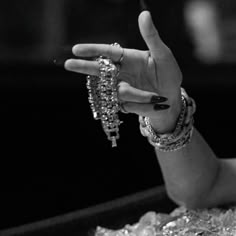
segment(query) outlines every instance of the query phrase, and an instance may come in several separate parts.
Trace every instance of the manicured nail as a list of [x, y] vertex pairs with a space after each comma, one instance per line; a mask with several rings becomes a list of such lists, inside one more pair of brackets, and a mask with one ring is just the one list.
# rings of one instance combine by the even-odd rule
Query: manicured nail
[[169, 100], [165, 97], [153, 95], [151, 98], [150, 102], [153, 103], [161, 103], [166, 101]]
[[153, 109], [156, 110], [164, 110], [169, 108], [170, 106], [166, 104], [160, 104], [156, 103], [158, 104], [154, 104]]
[[150, 11], [150, 10], [145, 0], [140, 0], [139, 2], [140, 6], [140, 10], [142, 11], [146, 11], [144, 10]]

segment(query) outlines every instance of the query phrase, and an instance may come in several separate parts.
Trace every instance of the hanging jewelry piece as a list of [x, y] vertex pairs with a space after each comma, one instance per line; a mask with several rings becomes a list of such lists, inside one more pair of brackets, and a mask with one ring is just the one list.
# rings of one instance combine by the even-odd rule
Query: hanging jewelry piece
[[112, 142], [112, 147], [117, 147], [117, 139], [119, 139], [119, 126], [122, 122], [119, 119], [118, 114], [119, 108], [119, 104], [117, 92], [117, 77], [119, 73], [120, 66], [113, 63], [111, 59], [101, 56], [96, 59], [100, 66], [100, 76], [87, 76], [87, 85], [89, 96], [88, 101], [89, 99], [90, 106], [95, 120], [101, 120], [102, 125], [103, 129], [106, 134], [108, 139]]

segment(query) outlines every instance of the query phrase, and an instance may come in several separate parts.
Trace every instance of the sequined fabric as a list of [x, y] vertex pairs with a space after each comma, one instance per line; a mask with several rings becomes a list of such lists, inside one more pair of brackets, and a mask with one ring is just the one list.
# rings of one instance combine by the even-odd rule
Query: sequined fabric
[[152, 212], [148, 212], [140, 218], [138, 222], [134, 224], [129, 225], [125, 225], [122, 229], [116, 230], [109, 229], [98, 226], [96, 230], [95, 236], [201, 236], [214, 236], [236, 236], [236, 208], [232, 207], [229, 209], [224, 209], [216, 208], [201, 210], [188, 210], [183, 207], [179, 207], [169, 214], [160, 213]]

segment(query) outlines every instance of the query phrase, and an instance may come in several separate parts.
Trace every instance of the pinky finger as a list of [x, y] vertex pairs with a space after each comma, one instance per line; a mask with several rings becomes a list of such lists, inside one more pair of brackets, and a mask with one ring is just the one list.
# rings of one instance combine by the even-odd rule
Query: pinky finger
[[145, 116], [153, 116], [159, 112], [166, 110], [170, 107], [168, 104], [161, 104], [157, 103], [155, 104], [147, 103], [143, 103], [125, 102], [127, 103], [122, 103], [121, 107], [123, 108], [121, 110], [125, 113], [134, 113], [138, 115]]

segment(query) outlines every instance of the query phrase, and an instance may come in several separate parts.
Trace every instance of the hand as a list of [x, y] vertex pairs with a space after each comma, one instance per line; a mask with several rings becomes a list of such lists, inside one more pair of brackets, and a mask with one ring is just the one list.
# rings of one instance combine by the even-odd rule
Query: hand
[[[98, 62], [88, 59], [102, 55], [111, 58], [114, 63], [118, 62], [123, 52], [124, 58], [122, 62], [119, 77], [119, 98], [123, 105], [126, 111], [140, 115], [149, 117], [154, 128], [161, 132], [166, 132], [173, 129], [181, 108], [181, 103], [180, 88], [182, 80], [182, 74], [176, 61], [170, 50], [162, 41], [152, 21], [150, 12], [144, 11], [140, 14], [138, 22], [141, 34], [149, 50], [145, 51], [130, 49], [123, 49], [114, 46], [103, 44], [79, 44], [74, 46], [72, 50], [74, 55], [85, 59], [70, 59], [65, 62], [65, 69], [80, 73], [99, 76], [99, 66]], [[167, 97], [170, 108], [166, 109], [165, 105], [157, 101], [155, 105], [153, 103], [153, 96]]]

